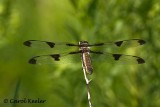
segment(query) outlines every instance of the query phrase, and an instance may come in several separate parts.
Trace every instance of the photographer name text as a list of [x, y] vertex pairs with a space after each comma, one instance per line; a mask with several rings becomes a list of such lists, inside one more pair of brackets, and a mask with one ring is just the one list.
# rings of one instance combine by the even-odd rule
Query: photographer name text
[[4, 103], [45, 103], [46, 101], [47, 100], [39, 99], [41, 98], [33, 99], [28, 98], [25, 98], [21, 99], [4, 99]]

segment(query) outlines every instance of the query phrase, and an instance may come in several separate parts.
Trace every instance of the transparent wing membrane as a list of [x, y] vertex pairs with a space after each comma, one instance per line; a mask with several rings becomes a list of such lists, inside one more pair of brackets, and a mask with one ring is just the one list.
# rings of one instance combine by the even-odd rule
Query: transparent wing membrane
[[36, 48], [38, 51], [38, 49], [43, 50], [49, 50], [47, 51], [54, 50], [52, 51], [57, 53], [58, 52], [72, 51], [78, 49], [77, 45], [78, 46], [79, 45], [65, 42], [57, 42], [59, 43], [45, 41], [33, 40], [27, 40], [29, 41], [25, 41], [23, 44], [28, 47], [32, 48]]
[[28, 62], [31, 64], [56, 64], [63, 63], [61, 64], [66, 63], [75, 63], [75, 61], [79, 61], [80, 62], [81, 61], [80, 56], [80, 54], [76, 53], [78, 54], [70, 54], [66, 53], [68, 54], [55, 54], [41, 55], [32, 57]]
[[125, 47], [128, 48], [129, 47], [133, 47], [140, 46], [145, 44], [145, 41], [140, 39], [131, 39], [127, 40], [123, 40], [114, 42], [109, 42], [99, 43], [89, 45], [91, 46], [103, 46], [108, 45], [108, 47], [112, 45], [116, 47], [123, 47], [121, 48]]
[[94, 61], [97, 61], [95, 60], [100, 61], [104, 61], [110, 63], [114, 63], [129, 64], [141, 64], [145, 63], [144, 59], [137, 56], [132, 55], [118, 54], [108, 53], [104, 52], [106, 53], [100, 52], [92, 52], [94, 51], [91, 52], [92, 56], [90, 56], [94, 58]]

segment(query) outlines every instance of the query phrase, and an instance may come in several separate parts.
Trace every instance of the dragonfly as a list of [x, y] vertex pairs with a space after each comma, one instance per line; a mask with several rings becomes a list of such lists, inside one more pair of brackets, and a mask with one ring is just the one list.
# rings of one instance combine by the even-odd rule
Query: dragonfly
[[[58, 43], [54, 42], [37, 40], [28, 40], [23, 43], [26, 46], [32, 48], [42, 48], [47, 49], [49, 48], [54, 50], [54, 49], [58, 48], [59, 52], [60, 51], [64, 49], [67, 49], [67, 52], [62, 53], [60, 52], [50, 54], [38, 55], [31, 58], [28, 62], [31, 64], [40, 64], [46, 62], [46, 63], [50, 63], [50, 61], [54, 63], [64, 61], [62, 60], [66, 58], [68, 59], [66, 60], [71, 60], [67, 58], [76, 57], [77, 58], [81, 58], [82, 64], [85, 70], [88, 74], [92, 74], [93, 72], [92, 61], [92, 57], [96, 57], [97, 59], [97, 60], [101, 58], [103, 61], [103, 62], [109, 59], [109, 61], [111, 60], [115, 62], [137, 64], [144, 64], [145, 62], [146, 61], [142, 58], [138, 56], [122, 54], [120, 53], [113, 53], [107, 52], [103, 50], [99, 50], [102, 48], [100, 47], [107, 48], [111, 46], [112, 46], [116, 49], [117, 48], [134, 47], [144, 45], [146, 42], [144, 40], [140, 39], [131, 39], [127, 40], [123, 40], [112, 42], [106, 42], [96, 43], [90, 44], [89, 42], [85, 41], [79, 41], [79, 43], [74, 43], [62, 42]], [[70, 51], [68, 50], [72, 48], [77, 48], [74, 50]], [[98, 49], [94, 50], [93, 50], [91, 49], [95, 47]]]

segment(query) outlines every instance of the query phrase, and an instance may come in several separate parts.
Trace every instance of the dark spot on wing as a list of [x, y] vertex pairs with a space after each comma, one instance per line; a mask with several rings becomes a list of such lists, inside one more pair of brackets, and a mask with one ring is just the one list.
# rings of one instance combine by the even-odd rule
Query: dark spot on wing
[[54, 58], [55, 61], [60, 61], [59, 56], [60, 58], [60, 54], [52, 54], [54, 55], [49, 55], [53, 58]]
[[144, 40], [138, 40], [138, 42], [141, 46], [142, 45], [146, 43]]
[[138, 64], [142, 64], [146, 62], [141, 58], [138, 58], [137, 60]]
[[119, 60], [119, 58], [123, 55], [119, 54], [113, 54], [113, 56], [115, 60]]
[[49, 42], [45, 42], [52, 48], [53, 48], [55, 44], [56, 43]]
[[32, 64], [36, 64], [36, 62], [37, 60], [33, 58], [29, 60], [29, 63]]
[[123, 41], [117, 41], [119, 42], [115, 42], [116, 46], [120, 47], [122, 45]]
[[33, 44], [29, 41], [25, 41], [23, 44], [26, 46], [31, 47], [31, 44]]

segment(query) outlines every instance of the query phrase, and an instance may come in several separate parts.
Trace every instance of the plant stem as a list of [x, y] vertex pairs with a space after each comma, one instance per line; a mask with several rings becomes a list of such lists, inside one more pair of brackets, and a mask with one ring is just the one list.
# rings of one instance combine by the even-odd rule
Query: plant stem
[[86, 70], [83, 63], [82, 62], [82, 66], [83, 70], [86, 83], [87, 87], [87, 91], [88, 99], [89, 107], [92, 107], [91, 98], [90, 89], [89, 84], [90, 86], [90, 81], [92, 81], [87, 78]]

